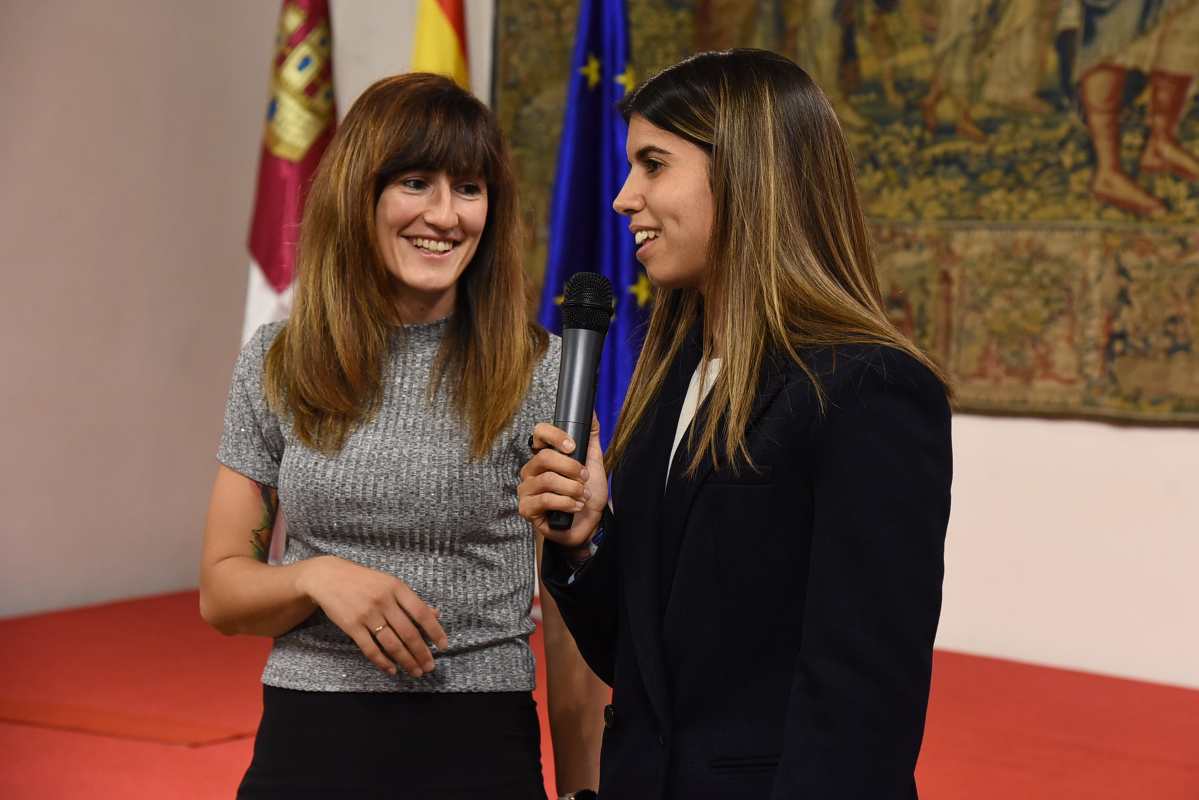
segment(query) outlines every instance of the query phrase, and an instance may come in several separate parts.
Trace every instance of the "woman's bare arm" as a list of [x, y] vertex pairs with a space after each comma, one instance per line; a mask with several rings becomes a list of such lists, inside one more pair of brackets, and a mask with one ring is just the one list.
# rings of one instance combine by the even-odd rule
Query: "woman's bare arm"
[[267, 566], [266, 561], [278, 511], [277, 495], [274, 488], [259, 483], [224, 466], [219, 466], [212, 493], [205, 528], [200, 577], [200, 608], [203, 619], [224, 634], [245, 634], [275, 637], [285, 633], [313, 613], [317, 606], [301, 587], [302, 578], [310, 565], [306, 562], [285, 566]]
[[395, 577], [334, 556], [320, 556], [283, 566], [265, 564], [278, 505], [275, 491], [221, 465], [218, 470], [208, 514], [201, 565], [200, 602], [202, 617], [222, 633], [281, 636], [319, 608], [356, 643], [368, 660], [391, 675], [399, 668], [416, 677], [435, 669], [430, 643], [443, 650], [449, 647], [436, 610], [426, 604], [407, 584]]

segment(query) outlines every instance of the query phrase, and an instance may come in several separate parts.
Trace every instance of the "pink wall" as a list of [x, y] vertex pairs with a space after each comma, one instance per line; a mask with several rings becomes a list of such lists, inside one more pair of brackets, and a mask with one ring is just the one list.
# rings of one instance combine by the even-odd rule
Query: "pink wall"
[[4, 554], [0, 571], [0, 616], [180, 588], [195, 584], [200, 536], [226, 388], [238, 344], [246, 277], [245, 237], [278, 3], [217, 0], [201, 3], [79, 2], [49, 0], [8, 5], [0, 31], [0, 86], [5, 122], [0, 128], [0, 256], [5, 282], [0, 298], [0, 444], [0, 503]]
[[957, 415], [954, 420], [955, 477], [946, 558], [946, 580], [938, 645], [949, 649], [1199, 688], [1199, 639], [1196, 635], [1199, 592], [1199, 429], [1125, 426], [1089, 422]]

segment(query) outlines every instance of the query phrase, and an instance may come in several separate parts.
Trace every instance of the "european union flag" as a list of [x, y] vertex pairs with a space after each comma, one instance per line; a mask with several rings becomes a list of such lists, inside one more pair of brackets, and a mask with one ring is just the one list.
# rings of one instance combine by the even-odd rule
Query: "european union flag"
[[612, 435], [641, 344], [652, 296], [648, 279], [634, 257], [634, 245], [627, 221], [612, 210], [612, 203], [628, 175], [625, 153], [627, 126], [618, 110], [619, 101], [636, 86], [630, 56], [625, 0], [581, 0], [564, 123], [561, 136], [550, 216], [548, 257], [539, 321], [544, 327], [559, 334], [561, 330], [560, 303], [565, 281], [578, 270], [604, 274], [612, 282], [617, 308], [604, 347], [596, 393], [596, 408], [605, 448]]

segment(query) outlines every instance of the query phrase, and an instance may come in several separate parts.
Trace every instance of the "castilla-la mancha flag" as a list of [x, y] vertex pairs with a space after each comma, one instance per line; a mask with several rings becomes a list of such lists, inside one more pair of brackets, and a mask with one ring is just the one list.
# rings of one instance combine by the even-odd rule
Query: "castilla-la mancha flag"
[[296, 247], [306, 190], [337, 125], [332, 74], [332, 33], [327, 0], [284, 0], [276, 39], [253, 216], [249, 236], [249, 249], [252, 260], [242, 340], [246, 342], [260, 324], [285, 317], [290, 307], [291, 286], [294, 275]]

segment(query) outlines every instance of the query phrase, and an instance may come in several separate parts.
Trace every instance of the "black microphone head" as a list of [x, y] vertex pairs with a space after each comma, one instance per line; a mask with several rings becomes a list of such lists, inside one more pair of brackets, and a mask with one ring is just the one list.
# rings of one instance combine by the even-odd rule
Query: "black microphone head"
[[613, 293], [610, 281], [603, 275], [592, 272], [577, 272], [570, 277], [565, 285], [562, 307], [562, 329], [581, 328], [606, 334], [613, 311]]

